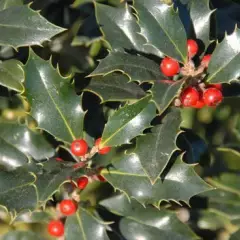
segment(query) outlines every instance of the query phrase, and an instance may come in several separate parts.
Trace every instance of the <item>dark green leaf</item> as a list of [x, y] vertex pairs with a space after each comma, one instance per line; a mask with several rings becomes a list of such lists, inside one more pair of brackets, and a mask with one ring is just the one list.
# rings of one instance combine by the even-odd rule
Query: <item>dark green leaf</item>
[[183, 24], [182, 23], [177, 12], [175, 12], [174, 8], [160, 1], [154, 0], [134, 0], [134, 8], [136, 9], [139, 19], [139, 24], [141, 28], [141, 33], [147, 40], [147, 44], [152, 45], [157, 49], [165, 54], [182, 62], [187, 62], [187, 47], [186, 45], [187, 39]]
[[42, 237], [35, 233], [30, 231], [26, 232], [27, 231], [21, 231], [15, 230], [13, 231], [12, 231], [3, 236], [3, 239], [1, 240], [34, 240], [32, 239], [37, 240], [42, 240]]
[[208, 185], [194, 172], [193, 167], [182, 162], [181, 157], [178, 157], [169, 171], [165, 176], [162, 175], [156, 182], [154, 185], [151, 184], [148, 177], [142, 168], [139, 158], [136, 154], [132, 154], [128, 155], [124, 155], [120, 157], [116, 160], [112, 162], [112, 166], [107, 169], [102, 171], [103, 176], [113, 185], [113, 187], [122, 191], [127, 194], [130, 198], [134, 198], [143, 204], [154, 203], [159, 205], [162, 200], [173, 200], [177, 201], [181, 200], [187, 202], [188, 202], [191, 197], [204, 191], [211, 190], [211, 187]]
[[92, 78], [90, 84], [83, 90], [92, 92], [99, 96], [101, 98], [101, 102], [114, 101], [123, 101], [140, 99], [140, 98], [144, 97], [145, 93], [136, 83], [130, 82], [128, 77], [122, 74], [110, 74], [104, 77], [100, 77]]
[[39, 160], [52, 157], [55, 153], [54, 149], [51, 146], [44, 137], [43, 135], [42, 135], [37, 131], [30, 130], [30, 129], [23, 125], [20, 125], [16, 123], [0, 123], [0, 137], [2, 137], [6, 141], [15, 147], [20, 151], [32, 157], [36, 160]]
[[223, 173], [218, 177], [212, 178], [208, 178], [207, 181], [212, 185], [223, 190], [225, 190], [234, 193], [238, 194], [240, 197], [240, 179], [238, 175], [237, 174], [229, 173]]
[[21, 62], [13, 59], [12, 60], [8, 60], [1, 63], [0, 64], [0, 85], [1, 85], [10, 89], [18, 92], [22, 92], [24, 89], [22, 83], [24, 80], [24, 71], [23, 71]]
[[14, 211], [19, 212], [20, 210], [27, 209], [34, 210], [37, 204], [37, 195], [36, 190], [34, 185], [35, 177], [29, 172], [23, 169], [19, 168], [13, 171], [5, 171], [1, 170], [0, 175], [0, 205], [1, 205], [5, 206], [8, 210], [12, 212]]
[[171, 157], [173, 152], [177, 149], [176, 143], [176, 139], [179, 133], [180, 133], [181, 115], [180, 111], [177, 109], [169, 113], [163, 120], [162, 124], [152, 128], [152, 132], [144, 136], [140, 136], [137, 140], [137, 146], [135, 152], [138, 156], [144, 171], [146, 172], [152, 183], [158, 180], [160, 174], [163, 171]]
[[83, 135], [83, 124], [85, 113], [82, 108], [81, 103], [81, 98], [77, 96], [74, 90], [74, 86], [70, 83], [70, 79], [63, 78], [51, 65], [51, 63], [43, 60], [31, 51], [29, 59], [25, 67], [26, 79], [25, 84], [26, 92], [26, 96], [32, 108], [30, 114], [36, 119], [39, 128], [46, 130], [58, 139], [71, 143], [74, 139], [79, 138]]
[[0, 45], [6, 45], [11, 46], [15, 48], [22, 46], [33, 45], [39, 45], [43, 42], [48, 40], [55, 35], [65, 30], [50, 23], [37, 12], [32, 10], [26, 5], [19, 6], [11, 7], [7, 9], [0, 11], [0, 30], [1, 34], [0, 39]]
[[120, 229], [122, 233], [127, 240], [136, 240], [140, 238], [140, 235], [144, 239], [159, 239], [159, 235], [163, 240], [172, 239], [176, 240], [189, 239], [198, 239], [196, 235], [185, 225], [179, 221], [175, 213], [169, 211], [163, 210], [159, 210], [153, 207], [149, 207], [145, 208], [133, 199], [130, 204], [128, 199], [122, 194], [102, 201], [100, 204], [115, 214], [125, 217], [120, 221]]
[[23, 1], [21, 0], [1, 0], [0, 3], [0, 10], [2, 10], [6, 9], [10, 7], [16, 6], [23, 5]]
[[237, 80], [240, 75], [240, 70], [239, 72], [240, 66], [240, 30], [236, 29], [231, 35], [226, 35], [225, 39], [220, 43], [217, 46], [215, 50], [212, 55], [208, 70], [209, 75], [207, 81], [214, 83], [217, 83], [230, 82], [233, 80]]
[[13, 169], [17, 167], [22, 166], [28, 163], [28, 159], [26, 155], [25, 155], [14, 146], [10, 143], [6, 141], [1, 137], [0, 138], [0, 165], [6, 168], [7, 169]]
[[107, 123], [103, 132], [102, 139], [102, 146], [114, 146], [124, 144], [124, 143], [129, 144], [131, 139], [142, 133], [144, 129], [150, 127], [150, 123], [154, 117], [156, 110], [154, 104], [151, 102], [149, 102], [151, 97], [147, 96], [133, 104], [124, 106], [114, 113], [112, 117], [110, 117]]
[[51, 159], [51, 160], [44, 164], [43, 169], [35, 173], [37, 179], [35, 183], [36, 187], [37, 188], [39, 205], [42, 206], [51, 198], [54, 193], [58, 191], [60, 186], [65, 182], [69, 181], [70, 178], [73, 171], [74, 170], [70, 167], [65, 166], [58, 162], [53, 159]]
[[209, 0], [200, 0], [202, 1], [196, 0], [191, 0], [190, 7], [190, 15], [193, 23], [194, 31], [195, 29], [196, 38], [202, 40], [205, 45], [205, 48], [207, 48], [209, 44], [210, 26], [210, 18], [213, 11], [210, 10], [209, 5]]
[[151, 91], [153, 96], [153, 100], [158, 108], [159, 114], [160, 115], [163, 113], [172, 102], [180, 90], [184, 82], [182, 81], [178, 81], [176, 82], [168, 80], [164, 80], [162, 81], [156, 81], [150, 91]]
[[106, 231], [107, 224], [105, 223], [100, 219], [99, 219], [87, 210], [82, 208], [79, 208], [78, 212], [75, 214], [67, 218], [65, 225], [65, 239], [68, 240], [77, 240], [75, 239], [82, 240], [94, 239], [103, 240], [109, 240]]
[[105, 75], [114, 71], [120, 71], [128, 75], [132, 82], [133, 81], [137, 81], [141, 82], [164, 79], [165, 78], [160, 71], [159, 66], [158, 64], [157, 64], [153, 61], [142, 56], [135, 55], [131, 55], [126, 53], [116, 52], [110, 52], [108, 56], [102, 60], [101, 60], [99, 65], [98, 66], [90, 75], [91, 76], [101, 75]]
[[130, 9], [128, 5], [124, 7], [120, 8], [116, 8], [101, 4], [95, 3], [95, 5], [97, 20], [101, 28], [106, 39], [109, 43], [111, 45], [111, 49], [114, 50], [122, 51], [125, 49], [131, 50], [134, 49], [138, 51], [143, 51], [143, 47], [146, 41], [145, 41], [144, 37], [139, 34], [140, 28], [137, 23], [136, 20], [132, 14]]
[[232, 234], [230, 240], [239, 240], [240, 238], [240, 230], [236, 231], [233, 235]]

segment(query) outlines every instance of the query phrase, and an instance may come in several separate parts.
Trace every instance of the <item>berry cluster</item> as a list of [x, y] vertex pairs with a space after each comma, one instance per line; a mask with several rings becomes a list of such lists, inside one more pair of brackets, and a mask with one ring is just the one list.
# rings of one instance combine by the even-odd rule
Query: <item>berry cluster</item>
[[203, 108], [201, 107], [208, 106], [213, 107], [217, 105], [222, 102], [223, 98], [222, 91], [222, 84], [205, 84], [203, 80], [204, 76], [204, 71], [208, 66], [211, 58], [210, 54], [204, 56], [198, 69], [195, 69], [194, 63], [193, 63], [192, 59], [198, 52], [199, 48], [197, 42], [191, 39], [187, 40], [188, 56], [189, 60], [187, 64], [181, 68], [179, 62], [174, 59], [167, 57], [164, 58], [161, 63], [160, 68], [162, 72], [165, 76], [172, 77], [180, 72], [184, 76], [188, 76], [191, 81], [186, 82], [185, 86], [180, 94], [179, 98], [177, 100], [175, 105], [178, 106], [198, 108]]
[[[95, 145], [91, 151], [93, 152], [88, 153], [88, 146], [87, 142], [83, 139], [78, 139], [73, 141], [71, 145], [71, 150], [72, 154], [78, 157], [81, 157], [81, 161], [77, 163], [72, 167], [76, 169], [80, 168], [85, 167], [86, 163], [85, 161], [88, 157], [92, 157], [93, 154], [98, 153], [103, 155], [108, 153], [112, 149], [109, 147], [100, 147], [101, 143], [101, 138], [99, 138], [95, 141]], [[82, 176], [76, 180], [76, 184], [72, 182], [72, 187], [78, 191], [80, 191], [86, 188], [90, 180], [98, 180], [104, 182], [106, 181], [104, 177], [100, 174], [103, 168], [97, 168], [97, 175], [89, 176]], [[76, 212], [78, 207], [77, 203], [79, 200], [65, 199], [60, 202], [58, 208], [58, 212], [59, 210], [60, 217], [70, 216]], [[64, 235], [64, 225], [60, 218], [59, 220], [53, 220], [49, 222], [48, 227], [48, 232], [51, 236], [56, 237], [60, 237]], [[64, 161], [60, 158], [56, 158], [56, 161]]]

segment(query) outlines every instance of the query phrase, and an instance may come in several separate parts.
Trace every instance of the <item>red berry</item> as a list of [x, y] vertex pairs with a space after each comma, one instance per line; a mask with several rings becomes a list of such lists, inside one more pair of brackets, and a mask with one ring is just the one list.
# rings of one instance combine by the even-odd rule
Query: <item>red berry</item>
[[77, 139], [79, 140], [74, 140], [71, 145], [71, 151], [73, 155], [78, 156], [83, 156], [87, 153], [88, 149], [88, 145], [86, 141], [82, 139]]
[[66, 199], [62, 201], [61, 202], [59, 207], [61, 212], [61, 213], [67, 216], [71, 215], [75, 213], [77, 209], [77, 207], [74, 201], [70, 199]]
[[221, 91], [222, 91], [222, 84], [210, 84], [206, 86], [208, 87], [206, 88], [215, 88]]
[[183, 106], [187, 107], [191, 107], [195, 105], [196, 105], [199, 100], [200, 96], [199, 92], [194, 88], [192, 87], [188, 87], [184, 89], [180, 96], [180, 99]]
[[83, 189], [85, 189], [88, 183], [88, 178], [86, 177], [81, 177], [77, 180], [77, 184], [78, 188], [82, 190]]
[[207, 54], [209, 55], [205, 55], [202, 59], [202, 60], [201, 64], [206, 67], [208, 67], [211, 57], [211, 54]]
[[178, 73], [180, 69], [179, 63], [175, 60], [171, 58], [167, 57], [165, 57], [162, 61], [160, 67], [160, 68], [162, 72], [165, 76], [170, 76], [168, 77], [176, 75]]
[[190, 38], [187, 42], [188, 54], [191, 59], [193, 57], [197, 54], [198, 50], [198, 45], [196, 41], [191, 39]]
[[56, 237], [60, 237], [63, 236], [64, 232], [64, 227], [63, 223], [59, 220], [53, 220], [49, 222], [48, 227], [48, 233], [52, 236]]
[[[102, 155], [109, 153], [109, 152], [111, 149], [111, 147], [105, 146], [107, 147], [100, 148], [98, 149], [98, 153]], [[101, 138], [98, 138], [95, 142], [95, 146], [99, 147], [101, 140]]]
[[209, 106], [215, 106], [222, 102], [223, 97], [222, 93], [219, 89], [215, 88], [209, 88], [205, 90], [203, 94], [203, 99], [206, 105]]
[[201, 99], [199, 101], [198, 100], [196, 104], [191, 107], [195, 108], [200, 109], [204, 107], [205, 106], [205, 102]]

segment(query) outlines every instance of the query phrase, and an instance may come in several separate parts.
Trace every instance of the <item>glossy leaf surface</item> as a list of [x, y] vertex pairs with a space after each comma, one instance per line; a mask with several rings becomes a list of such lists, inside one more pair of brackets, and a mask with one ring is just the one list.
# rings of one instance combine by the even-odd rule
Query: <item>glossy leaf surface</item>
[[[154, 203], [158, 205], [163, 200], [168, 200], [173, 199], [176, 201], [182, 200], [183, 201], [188, 202], [191, 197], [202, 192], [206, 191], [212, 188], [208, 185], [194, 172], [193, 167], [182, 162], [181, 157], [178, 157], [170, 169], [166, 174], [160, 176], [154, 185], [151, 184], [148, 177], [142, 168], [139, 158], [136, 154], [131, 154], [129, 155], [124, 155], [113, 161], [111, 166], [107, 169], [102, 171], [102, 173], [109, 183], [113, 185], [113, 187], [127, 194], [130, 198], [134, 198], [143, 204]], [[186, 189], [186, 185], [188, 186]]]
[[177, 12], [175, 12], [174, 8], [160, 1], [154, 0], [147, 0], [149, 1], [141, 0], [134, 0], [134, 8], [136, 9], [139, 20], [139, 24], [141, 28], [141, 33], [147, 40], [147, 44], [152, 45], [157, 49], [166, 55], [176, 59], [185, 63], [187, 59], [187, 50], [186, 43], [187, 39], [183, 24], [182, 23]]
[[123, 101], [140, 99], [140, 98], [144, 97], [145, 93], [137, 84], [133, 82], [129, 82], [129, 78], [126, 76], [122, 74], [110, 74], [104, 77], [99, 77], [92, 78], [90, 84], [83, 90], [92, 92], [99, 96], [102, 102], [113, 101]]
[[171, 112], [165, 117], [160, 125], [158, 125], [151, 129], [151, 133], [141, 136], [137, 140], [137, 144], [135, 152], [138, 156], [144, 171], [146, 172], [150, 179], [153, 183], [157, 180], [160, 174], [163, 171], [171, 157], [173, 152], [177, 149], [176, 143], [176, 139], [180, 131], [181, 117], [180, 111], [177, 109]]
[[0, 11], [0, 30], [1, 34], [0, 39], [0, 45], [6, 45], [11, 46], [16, 48], [21, 46], [34, 45], [39, 45], [43, 42], [48, 40], [55, 35], [60, 33], [65, 30], [50, 23], [37, 12], [32, 10], [26, 5], [21, 6], [16, 6], [8, 8], [4, 10]]
[[131, 139], [142, 133], [144, 129], [150, 127], [150, 121], [154, 118], [156, 110], [154, 104], [150, 102], [150, 97], [146, 96], [145, 98], [141, 99], [135, 103], [130, 105], [126, 105], [115, 112], [112, 117], [109, 118], [109, 120], [105, 126], [102, 136], [102, 143], [101, 141], [102, 146], [115, 146], [126, 143], [129, 144]]
[[50, 133], [55, 137], [60, 140], [71, 143], [75, 138], [81, 138], [83, 131], [83, 124], [85, 113], [82, 108], [81, 103], [81, 98], [76, 95], [74, 88], [69, 79], [61, 77], [59, 73], [52, 67], [50, 62], [46, 62], [39, 57], [31, 50], [29, 59], [25, 67], [26, 79], [25, 84], [26, 92], [26, 96], [32, 108], [30, 114], [36, 119], [39, 128], [43, 129]]
[[120, 52], [110, 52], [108, 56], [105, 59], [101, 60], [98, 66], [90, 75], [91, 76], [101, 75], [105, 75], [110, 73], [114, 71], [120, 71], [128, 75], [131, 81], [137, 81], [141, 82], [157, 80], [163, 79], [165, 78], [160, 71], [159, 66], [158, 64], [157, 64], [153, 61], [145, 57], [132, 55]]

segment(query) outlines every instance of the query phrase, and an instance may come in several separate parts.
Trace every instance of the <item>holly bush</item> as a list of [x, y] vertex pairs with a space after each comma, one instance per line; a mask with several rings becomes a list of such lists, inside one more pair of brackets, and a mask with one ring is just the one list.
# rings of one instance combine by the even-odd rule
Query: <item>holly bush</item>
[[240, 85], [238, 81], [240, 76], [240, 32], [238, 28], [240, 5], [239, 0], [132, 0], [77, 0], [73, 1], [59, 0], [0, 0], [0, 89], [0, 235], [3, 240], [61, 239], [70, 240], [169, 240], [202, 239], [235, 240], [240, 239], [240, 147], [240, 128], [239, 107]]

